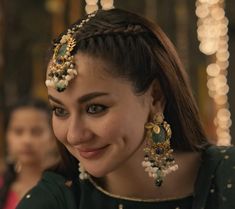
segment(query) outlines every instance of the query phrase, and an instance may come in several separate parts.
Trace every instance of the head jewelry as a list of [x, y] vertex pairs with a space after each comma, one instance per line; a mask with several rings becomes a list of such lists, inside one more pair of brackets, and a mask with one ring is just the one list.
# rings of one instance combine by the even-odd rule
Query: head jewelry
[[74, 56], [73, 56], [72, 52], [74, 48], [77, 44], [75, 39], [74, 37], [77, 31], [84, 26], [84, 24], [90, 20], [90, 19], [96, 15], [96, 12], [89, 14], [86, 19], [82, 20], [80, 23], [73, 26], [72, 29], [68, 29], [67, 33], [61, 37], [59, 43], [55, 44], [54, 52], [53, 54], [52, 61], [49, 66], [49, 71], [47, 80], [45, 82], [47, 87], [51, 87], [55, 88], [58, 92], [63, 92], [67, 87], [70, 81], [78, 74], [74, 60]]

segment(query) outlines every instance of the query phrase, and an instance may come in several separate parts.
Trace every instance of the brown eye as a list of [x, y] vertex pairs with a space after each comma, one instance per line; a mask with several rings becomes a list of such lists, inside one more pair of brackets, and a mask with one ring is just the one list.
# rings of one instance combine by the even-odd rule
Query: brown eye
[[40, 127], [35, 127], [31, 129], [31, 134], [34, 136], [41, 136], [44, 130]]
[[20, 136], [22, 135], [24, 131], [23, 128], [19, 128], [15, 127], [17, 128], [12, 128], [11, 130], [15, 135]]
[[106, 110], [107, 108], [107, 107], [103, 105], [93, 104], [87, 107], [87, 113], [92, 114], [97, 114], [102, 112]]
[[66, 117], [68, 114], [68, 112], [64, 109], [60, 107], [54, 107], [53, 110], [53, 114], [54, 112], [55, 116], [60, 117]]

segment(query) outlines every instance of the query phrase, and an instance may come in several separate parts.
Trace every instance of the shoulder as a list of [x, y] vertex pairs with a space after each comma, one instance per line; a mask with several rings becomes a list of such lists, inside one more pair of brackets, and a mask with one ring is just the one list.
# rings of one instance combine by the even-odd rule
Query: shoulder
[[214, 173], [215, 174], [220, 175], [220, 173], [224, 175], [224, 176], [229, 175], [233, 175], [235, 179], [235, 147], [233, 146], [219, 146], [211, 145], [213, 146], [209, 146], [202, 154], [202, 168], [205, 170], [207, 170]]
[[47, 171], [43, 174], [42, 178], [36, 186], [28, 192], [20, 202], [17, 208], [18, 209], [32, 209], [30, 208], [39, 209], [59, 209], [72, 208], [70, 209], [76, 208], [75, 205], [74, 197], [73, 193], [70, 188], [71, 187], [66, 186], [66, 179], [62, 176], [56, 173]]
[[216, 161], [214, 170], [211, 176], [211, 182], [210, 191], [214, 193], [211, 194], [212, 196], [214, 194], [214, 198], [217, 197], [217, 204], [221, 206], [220, 208], [224, 208], [228, 209], [231, 208], [235, 208], [235, 198], [234, 200], [235, 194], [235, 147], [233, 146], [221, 147], [215, 146], [211, 146], [206, 152], [206, 153], [208, 157], [208, 163], [212, 162], [212, 165], [215, 160]]
[[206, 203], [208, 208], [213, 208], [226, 209], [235, 208], [235, 198], [234, 200], [235, 194], [235, 148], [232, 146], [219, 146], [211, 145], [206, 148], [202, 153], [202, 160], [197, 179], [195, 186], [195, 195], [194, 208], [204, 208]]
[[213, 161], [218, 161], [216, 162], [226, 166], [230, 164], [234, 164], [235, 162], [235, 147], [233, 146], [219, 146], [211, 145], [213, 146], [209, 146], [204, 152], [202, 157], [203, 161], [208, 161], [206, 160]]
[[227, 189], [227, 185], [233, 184], [235, 190], [235, 147], [233, 146], [224, 147], [220, 147], [212, 146], [208, 152], [211, 152], [211, 157], [213, 157], [216, 159], [218, 159], [218, 163], [216, 167], [215, 174], [215, 178], [218, 180], [216, 181], [222, 183], [227, 184], [222, 186]]

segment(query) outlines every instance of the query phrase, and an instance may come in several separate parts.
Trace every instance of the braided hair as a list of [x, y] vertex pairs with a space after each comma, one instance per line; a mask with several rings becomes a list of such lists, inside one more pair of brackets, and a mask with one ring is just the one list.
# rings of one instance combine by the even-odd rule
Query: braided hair
[[[5, 131], [6, 133], [12, 116], [15, 111], [21, 108], [34, 108], [41, 111], [45, 112], [48, 116], [48, 124], [50, 120], [50, 110], [47, 104], [47, 103], [40, 99], [32, 98], [22, 98], [21, 100], [9, 107], [6, 116], [5, 127]], [[14, 163], [10, 161], [8, 162], [7, 160], [6, 169], [2, 176], [2, 183], [0, 190], [0, 208], [3, 208], [8, 196], [9, 190], [12, 184], [16, 179], [17, 178], [17, 174]]]
[[[172, 135], [171, 142], [172, 146], [175, 150], [188, 151], [199, 151], [205, 148], [208, 144], [199, 116], [198, 110], [191, 91], [188, 78], [179, 58], [175, 50], [173, 45], [158, 25], [136, 14], [119, 9], [112, 9], [107, 11], [101, 10], [85, 24], [75, 32], [75, 37], [76, 45], [72, 52], [74, 56], [77, 53], [83, 53], [93, 57], [100, 58], [112, 67], [105, 69], [112, 75], [129, 80], [132, 84], [136, 94], [141, 94], [146, 92], [154, 80], [158, 82], [166, 100], [166, 104], [164, 114], [166, 121], [171, 125], [172, 131]], [[59, 43], [60, 39], [67, 32], [65, 31], [54, 42]], [[83, 20], [79, 20], [69, 28], [71, 29]]]

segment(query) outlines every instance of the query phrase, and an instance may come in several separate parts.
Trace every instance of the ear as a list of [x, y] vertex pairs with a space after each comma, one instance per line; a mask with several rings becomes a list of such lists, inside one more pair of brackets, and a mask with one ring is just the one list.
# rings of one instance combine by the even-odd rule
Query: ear
[[166, 100], [165, 102], [165, 97], [162, 91], [160, 84], [156, 79], [155, 81], [153, 81], [150, 88], [151, 98], [151, 113], [154, 114], [159, 113], [163, 113], [165, 106]]

